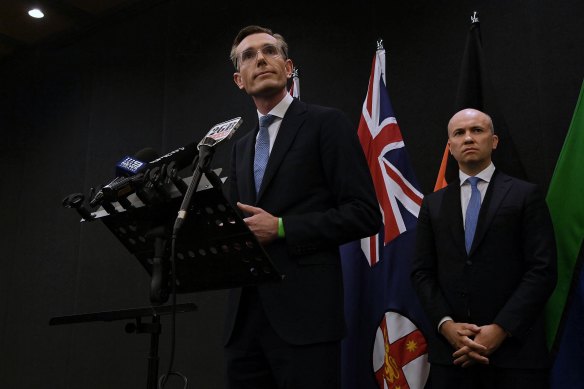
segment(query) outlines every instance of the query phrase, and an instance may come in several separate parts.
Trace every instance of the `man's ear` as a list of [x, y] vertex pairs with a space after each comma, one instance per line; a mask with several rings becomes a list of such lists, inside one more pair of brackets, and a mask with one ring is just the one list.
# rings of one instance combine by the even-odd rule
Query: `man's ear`
[[233, 74], [233, 78], [235, 83], [241, 91], [242, 90], [244, 89], [244, 84], [242, 80], [242, 78], [239, 72], [237, 72]]
[[493, 144], [492, 149], [494, 150], [496, 149], [498, 144], [498, 140], [499, 140], [497, 135], [493, 135]]
[[292, 60], [288, 59], [286, 61], [286, 66], [285, 64], [287, 78], [290, 79], [292, 76], [293, 68], [294, 68]]

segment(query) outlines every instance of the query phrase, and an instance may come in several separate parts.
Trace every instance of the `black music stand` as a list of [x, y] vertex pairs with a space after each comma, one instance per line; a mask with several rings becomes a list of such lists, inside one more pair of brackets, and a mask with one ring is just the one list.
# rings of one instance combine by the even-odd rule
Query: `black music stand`
[[[188, 210], [188, 216], [178, 234], [175, 247], [176, 283], [176, 293], [186, 293], [210, 290], [225, 289], [281, 280], [281, 276], [257, 239], [249, 229], [237, 212], [225, 198], [221, 189], [221, 179], [211, 170], [205, 173], [206, 179], [201, 179]], [[155, 303], [165, 303], [171, 284], [169, 278], [169, 264], [171, 231], [182, 201], [181, 193], [169, 184], [167, 201], [147, 206], [140, 201], [138, 196], [132, 195], [127, 200], [133, 205], [127, 209], [116, 204], [114, 212], [108, 212], [103, 209], [98, 210], [90, 221], [101, 220], [107, 227], [138, 260], [152, 278], [151, 287], [151, 302]], [[185, 181], [188, 185], [193, 177], [188, 177]]]
[[[176, 293], [184, 293], [231, 288], [280, 281], [282, 277], [254, 235], [237, 212], [225, 198], [221, 187], [222, 183], [216, 172], [206, 169], [201, 176], [196, 178], [198, 185], [188, 209], [188, 215], [178, 233], [175, 246]], [[105, 203], [95, 212], [82, 214], [84, 222], [91, 222], [99, 219], [138, 260], [151, 277], [150, 300], [156, 306], [167, 301], [172, 284], [170, 278], [171, 233], [182, 201], [184, 186], [190, 185], [194, 175], [182, 180], [185, 185], [177, 185], [170, 181], [155, 188], [144, 188], [116, 203]], [[148, 375], [148, 389], [156, 389], [156, 380], [158, 373], [158, 336], [160, 332], [159, 314], [172, 312], [172, 305], [147, 308], [58, 317], [51, 319], [50, 325], [100, 320], [107, 321], [133, 318], [137, 320], [136, 331], [151, 333], [151, 346]], [[184, 312], [196, 309], [194, 304], [177, 305], [177, 312]], [[138, 318], [152, 315], [152, 323], [142, 324]], [[73, 208], [81, 210], [77, 203]]]

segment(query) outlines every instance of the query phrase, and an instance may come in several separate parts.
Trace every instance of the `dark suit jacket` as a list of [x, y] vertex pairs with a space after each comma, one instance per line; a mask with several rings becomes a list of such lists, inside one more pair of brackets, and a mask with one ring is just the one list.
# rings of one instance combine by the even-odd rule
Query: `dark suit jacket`
[[[253, 175], [253, 162], [257, 127], [236, 143], [233, 149], [230, 177], [230, 196], [232, 201], [255, 205], [278, 217], [283, 217], [286, 238], [277, 240], [265, 247], [269, 256], [285, 277], [282, 282], [258, 285], [259, 296], [270, 323], [279, 336], [291, 344], [307, 344], [341, 339], [344, 331], [343, 296], [341, 266], [338, 246], [349, 241], [372, 235], [380, 231], [381, 217], [368, 166], [354, 127], [340, 110], [306, 104], [295, 99], [286, 112], [272, 150], [259, 193], [256, 197]], [[235, 321], [241, 290], [233, 290], [230, 295], [226, 330], [228, 342]]]
[[[495, 171], [482, 204], [475, 236], [470, 253], [466, 254], [460, 195], [460, 186], [458, 181], [424, 198], [418, 221], [416, 251], [412, 274], [412, 280], [434, 329], [444, 316], [450, 316], [457, 322], [466, 322], [481, 325], [497, 323], [511, 335], [490, 358], [491, 365], [503, 367], [538, 368], [549, 366], [544, 332], [543, 309], [556, 284], [556, 249], [551, 221], [546, 204], [534, 185]], [[437, 331], [429, 336], [430, 362], [442, 364], [452, 364], [452, 348]]]

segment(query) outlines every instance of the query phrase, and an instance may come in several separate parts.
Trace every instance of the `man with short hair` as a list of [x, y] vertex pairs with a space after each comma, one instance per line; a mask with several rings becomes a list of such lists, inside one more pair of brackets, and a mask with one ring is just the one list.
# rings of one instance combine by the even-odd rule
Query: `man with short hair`
[[343, 293], [339, 245], [377, 233], [381, 226], [381, 216], [368, 166], [354, 127], [344, 114], [336, 109], [307, 104], [291, 97], [285, 87], [294, 67], [288, 56], [287, 44], [282, 36], [260, 26], [248, 26], [238, 33], [232, 46], [231, 57], [236, 69], [234, 80], [237, 86], [251, 96], [257, 109], [259, 125], [234, 145], [229, 179], [231, 200], [245, 215], [245, 222], [258, 239], [276, 266], [285, 276], [281, 282], [263, 284], [231, 290], [227, 316], [225, 350], [228, 388], [232, 389], [247, 388], [333, 389], [340, 388], [340, 341], [344, 334]]
[[524, 389], [547, 388], [549, 362], [544, 330], [543, 309], [556, 284], [556, 248], [551, 221], [545, 201], [535, 185], [506, 175], [495, 168], [490, 156], [499, 142], [489, 115], [474, 109], [464, 109], [454, 114], [448, 125], [448, 145], [459, 166], [459, 180], [424, 198], [418, 221], [416, 251], [412, 273], [412, 280], [428, 317], [436, 330], [435, 336], [429, 336], [430, 381], [433, 388], [492, 388]]

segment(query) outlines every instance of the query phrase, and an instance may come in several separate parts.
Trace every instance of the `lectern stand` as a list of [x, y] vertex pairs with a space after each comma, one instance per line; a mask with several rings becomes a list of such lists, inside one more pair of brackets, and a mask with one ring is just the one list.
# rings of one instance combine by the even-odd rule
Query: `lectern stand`
[[[174, 289], [178, 293], [223, 289], [280, 281], [282, 277], [253, 234], [238, 213], [224, 197], [221, 187], [221, 180], [214, 171], [206, 170], [203, 177], [196, 177], [197, 186], [187, 211], [188, 216], [177, 234], [174, 246], [174, 261], [175, 273], [171, 275], [169, 261], [172, 255], [171, 232], [184, 194], [180, 188], [190, 184], [194, 177], [183, 179], [185, 185], [179, 185], [169, 182], [154, 189], [144, 188], [119, 202], [104, 204], [95, 212], [83, 217], [86, 222], [101, 220], [108, 228], [140, 263], [151, 277], [150, 297], [154, 307], [59, 317], [51, 319], [50, 325], [102, 320], [106, 321], [136, 318], [135, 332], [151, 333], [151, 349], [149, 358], [148, 389], [155, 389], [158, 372], [158, 336], [160, 332], [160, 314], [172, 313], [172, 306], [157, 306], [167, 301], [170, 290]], [[197, 308], [193, 304], [176, 305], [177, 312], [191, 311]], [[152, 317], [151, 323], [142, 324], [141, 317]], [[157, 197], [148, 190], [165, 194]], [[149, 201], [160, 198], [164, 201]], [[171, 279], [177, 281], [173, 285]]]

